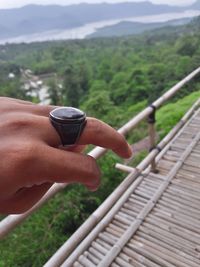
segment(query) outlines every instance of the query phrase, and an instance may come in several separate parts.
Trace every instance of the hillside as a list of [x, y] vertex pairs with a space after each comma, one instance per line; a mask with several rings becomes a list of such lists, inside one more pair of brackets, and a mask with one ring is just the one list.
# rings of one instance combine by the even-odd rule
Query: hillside
[[47, 6], [34, 5], [30, 5], [20, 8], [5, 10], [0, 10], [0, 39], [10, 38], [23, 35], [43, 32], [58, 29], [69, 29], [78, 27], [90, 23], [108, 20], [121, 19], [137, 16], [152, 15], [170, 13], [177, 12], [181, 12], [190, 8], [188, 7], [180, 7], [164, 5], [156, 5], [146, 1], [142, 2], [136, 3], [131, 2], [115, 4], [108, 4], [104, 3], [100, 4], [82, 4], [66, 6], [51, 5]]
[[[52, 74], [48, 82], [51, 103], [57, 105], [71, 105], [80, 107], [87, 112], [88, 116], [94, 116], [107, 122], [113, 126], [118, 128], [148, 105], [198, 66], [200, 61], [200, 18], [197, 18], [187, 25], [176, 27], [167, 27], [149, 32], [142, 35], [116, 38], [102, 38], [96, 39], [26, 44], [0, 46], [0, 95], [32, 100], [38, 102], [37, 97], [31, 98], [24, 89], [21, 69], [30, 70], [39, 77], [43, 75]], [[110, 152], [104, 159], [98, 161], [103, 174], [101, 187], [96, 193], [89, 193], [84, 187], [77, 185], [72, 185], [68, 187], [45, 205], [34, 215], [0, 243], [0, 266], [13, 266], [17, 267], [28, 266], [34, 267], [43, 266], [46, 261], [100, 204], [124, 178], [123, 174], [114, 169], [114, 164], [121, 160]], [[160, 136], [166, 134], [200, 95], [200, 80], [198, 76], [194, 81], [184, 87], [178, 95], [157, 113], [157, 128]], [[147, 126], [145, 121], [139, 127], [129, 134], [128, 139], [131, 144], [135, 143], [147, 136]], [[134, 160], [133, 165], [147, 152], [145, 151]], [[15, 78], [8, 80], [9, 72], [15, 74]], [[58, 81], [63, 84], [60, 87]]]
[[122, 36], [140, 34], [146, 32], [144, 31], [148, 31], [168, 26], [172, 26], [183, 25], [188, 23], [193, 19], [189, 18], [185, 18], [183, 19], [173, 20], [161, 23], [146, 23], [132, 22], [124, 21], [114, 25], [115, 26], [109, 26], [99, 29], [98, 28], [96, 32], [92, 34], [87, 36], [87, 38], [107, 37]]

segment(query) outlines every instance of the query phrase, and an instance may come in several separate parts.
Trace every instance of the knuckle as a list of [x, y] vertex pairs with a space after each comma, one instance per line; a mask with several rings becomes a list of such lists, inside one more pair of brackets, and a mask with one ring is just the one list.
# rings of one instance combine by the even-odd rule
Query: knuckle
[[28, 142], [25, 142], [22, 147], [23, 154], [27, 157], [31, 157], [30, 156], [32, 157], [35, 153], [37, 149], [37, 147], [34, 142], [30, 142], [32, 141]]
[[32, 124], [33, 123], [29, 118], [21, 117], [22, 118], [17, 118], [16, 120], [16, 118], [9, 120], [9, 128], [14, 131], [17, 131], [29, 128]]
[[88, 127], [92, 133], [96, 136], [96, 135], [100, 135], [104, 134], [104, 130], [102, 129], [104, 129], [103, 124], [104, 124], [103, 122], [99, 120], [94, 118], [90, 118], [88, 121], [88, 123], [87, 121], [89, 127]]

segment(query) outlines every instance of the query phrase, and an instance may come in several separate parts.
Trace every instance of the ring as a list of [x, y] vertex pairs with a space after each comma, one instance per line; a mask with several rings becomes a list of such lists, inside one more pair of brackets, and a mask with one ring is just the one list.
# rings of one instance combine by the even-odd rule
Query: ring
[[83, 130], [86, 125], [86, 114], [82, 111], [78, 109], [71, 107], [60, 107], [53, 110], [49, 113], [49, 118], [51, 123], [56, 130], [60, 137], [63, 146], [67, 146], [76, 144], [80, 137]]

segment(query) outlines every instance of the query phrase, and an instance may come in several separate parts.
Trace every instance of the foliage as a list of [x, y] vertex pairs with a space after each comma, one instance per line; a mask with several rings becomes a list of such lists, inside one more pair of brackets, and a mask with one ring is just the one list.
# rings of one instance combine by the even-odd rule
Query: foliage
[[[84, 40], [53, 42], [13, 45], [0, 46], [0, 60], [10, 66], [17, 66], [18, 69], [23, 68], [29, 68], [39, 75], [47, 73], [56, 73], [58, 78], [63, 79], [63, 88], [57, 93], [61, 95], [56, 99], [52, 97], [52, 103], [76, 106], [88, 106], [89, 113], [91, 113], [91, 105], [98, 105], [99, 96], [93, 99], [93, 103], [85, 104], [91, 97], [92, 91], [98, 95], [103, 91], [101, 98], [110, 103], [114, 107], [123, 107], [124, 111], [129, 106], [135, 104], [139, 101], [146, 100], [150, 103], [183, 77], [197, 67], [199, 63], [200, 46], [199, 19], [196, 19], [191, 23], [185, 26], [161, 29], [138, 36], [131, 36], [119, 38]], [[182, 96], [188, 94], [189, 92], [186, 88], [182, 90]], [[0, 77], [5, 74], [0, 69]], [[196, 86], [192, 86], [192, 90], [196, 91]], [[56, 92], [49, 91], [51, 94]]]
[[163, 107], [158, 111], [157, 118], [157, 126], [158, 130], [161, 134], [161, 137], [165, 136], [172, 128], [183, 116], [187, 111], [195, 102], [199, 97], [200, 99], [200, 90], [196, 92], [194, 92], [183, 98], [174, 103], [170, 103]]
[[[20, 72], [21, 69], [30, 69], [39, 75], [54, 72], [56, 78], [51, 78], [48, 83], [51, 102], [55, 105], [72, 105], [83, 108], [89, 116], [94, 116], [105, 121], [118, 128], [138, 113], [187, 74], [198, 66], [200, 59], [200, 46], [199, 19], [188, 26], [158, 30], [141, 36], [93, 40], [52, 42], [0, 46], [0, 94], [18, 98], [29, 99], [22, 88]], [[99, 163], [103, 174], [101, 188], [95, 193], [88, 192], [82, 185], [71, 185], [51, 200], [38, 212], [32, 216], [5, 239], [0, 243], [0, 266], [13, 266], [17, 267], [42, 266], [47, 260], [116, 187], [123, 180], [123, 175], [114, 169], [114, 164], [121, 160], [112, 153], [108, 153]], [[165, 105], [157, 114], [157, 128], [162, 137], [172, 128], [196, 99], [200, 97], [199, 88], [199, 77], [183, 89], [173, 99], [172, 103]], [[130, 143], [136, 142], [147, 135], [147, 127], [145, 122], [127, 136]], [[135, 158], [135, 165], [145, 156], [147, 152], [143, 152]], [[63, 86], [59, 87], [56, 81], [57, 77], [63, 81]], [[11, 80], [7, 77], [11, 71], [16, 77]]]

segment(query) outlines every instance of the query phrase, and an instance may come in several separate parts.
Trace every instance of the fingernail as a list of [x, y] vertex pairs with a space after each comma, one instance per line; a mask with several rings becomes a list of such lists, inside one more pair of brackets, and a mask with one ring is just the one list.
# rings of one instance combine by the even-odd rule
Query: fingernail
[[128, 146], [128, 151], [129, 157], [131, 157], [133, 153], [132, 147], [129, 145]]

